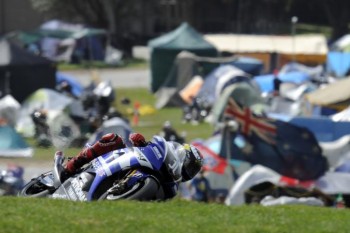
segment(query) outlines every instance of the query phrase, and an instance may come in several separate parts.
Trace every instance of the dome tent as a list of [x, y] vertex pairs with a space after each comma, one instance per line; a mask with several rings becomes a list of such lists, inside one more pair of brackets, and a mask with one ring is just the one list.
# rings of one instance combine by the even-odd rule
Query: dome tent
[[27, 143], [24, 139], [12, 126], [6, 125], [0, 125], [0, 157], [32, 157], [33, 155], [33, 148], [27, 144]]
[[213, 45], [206, 41], [200, 33], [199, 33], [187, 23], [183, 22], [179, 27], [172, 31], [166, 34], [154, 39], [150, 40], [148, 44], [151, 50], [150, 71], [151, 69], [151, 91], [156, 92], [162, 85], [165, 80], [167, 80], [167, 77], [172, 67], [176, 57], [180, 52], [185, 50], [193, 53], [199, 56], [216, 57], [218, 54], [217, 49]]

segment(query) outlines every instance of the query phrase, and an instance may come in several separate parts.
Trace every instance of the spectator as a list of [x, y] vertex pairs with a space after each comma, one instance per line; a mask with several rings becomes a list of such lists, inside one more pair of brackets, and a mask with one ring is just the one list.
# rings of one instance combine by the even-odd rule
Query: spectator
[[204, 176], [204, 170], [202, 169], [192, 180], [189, 187], [191, 191], [192, 200], [198, 201], [201, 202], [208, 202], [210, 197], [210, 187], [208, 179]]

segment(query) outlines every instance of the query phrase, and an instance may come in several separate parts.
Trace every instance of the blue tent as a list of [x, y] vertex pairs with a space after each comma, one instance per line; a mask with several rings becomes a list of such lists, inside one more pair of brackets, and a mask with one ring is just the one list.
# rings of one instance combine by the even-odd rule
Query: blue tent
[[[239, 69], [234, 66], [229, 64], [225, 64], [220, 66], [213, 70], [210, 74], [205, 77], [205, 80], [197, 96], [199, 98], [206, 101], [210, 106], [214, 104], [218, 96], [216, 96], [216, 91], [222, 92], [225, 88], [235, 83], [241, 82], [245, 82], [249, 83], [252, 81], [244, 71]], [[218, 82], [221, 82], [221, 90], [217, 90]]]
[[342, 52], [329, 52], [327, 56], [327, 70], [329, 73], [333, 73], [338, 77], [343, 77], [347, 75], [350, 69], [350, 53]]
[[[283, 82], [289, 82], [297, 84], [301, 84], [305, 82], [310, 80], [310, 76], [306, 73], [298, 71], [293, 71], [291, 72], [290, 72], [278, 75], [278, 78]], [[269, 74], [265, 75], [255, 76], [254, 79], [260, 88], [262, 92], [271, 92], [274, 90], [273, 81], [276, 75], [272, 74]]]
[[[110, 133], [115, 133], [122, 137], [123, 139], [128, 139], [130, 135], [133, 131], [131, 127], [128, 122], [121, 118], [117, 117], [113, 117], [113, 118], [107, 120], [103, 122], [102, 126], [97, 129], [90, 137], [87, 142], [87, 143], [91, 145], [98, 141], [104, 135]], [[129, 140], [124, 140], [127, 145], [127, 146], [131, 146]]]
[[73, 77], [67, 74], [60, 72], [56, 72], [56, 84], [59, 84], [63, 82], [67, 82], [72, 88], [72, 91], [75, 96], [78, 97], [81, 95], [84, 90], [84, 88], [81, 83], [80, 83]]
[[237, 59], [231, 62], [224, 64], [229, 64], [234, 66], [253, 76], [255, 76], [260, 75], [264, 67], [264, 63], [260, 60], [250, 57], [238, 57]]
[[333, 121], [331, 118], [322, 116], [306, 117], [293, 117], [285, 115], [279, 114], [273, 114], [268, 114], [270, 117], [281, 120], [289, 122], [298, 126], [304, 127], [308, 128], [311, 132], [313, 132], [318, 141], [323, 142], [328, 142], [336, 140], [346, 135], [350, 134], [350, 121]]

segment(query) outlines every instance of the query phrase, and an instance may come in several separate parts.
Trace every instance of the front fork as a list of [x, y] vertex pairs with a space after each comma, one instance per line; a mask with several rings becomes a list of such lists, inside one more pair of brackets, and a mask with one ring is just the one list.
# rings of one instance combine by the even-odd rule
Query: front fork
[[123, 179], [116, 181], [113, 185], [107, 192], [110, 194], [118, 195], [124, 193], [126, 189], [127, 190], [131, 189], [136, 183], [141, 182], [150, 175], [148, 174], [136, 169], [135, 170], [131, 170], [127, 173]]

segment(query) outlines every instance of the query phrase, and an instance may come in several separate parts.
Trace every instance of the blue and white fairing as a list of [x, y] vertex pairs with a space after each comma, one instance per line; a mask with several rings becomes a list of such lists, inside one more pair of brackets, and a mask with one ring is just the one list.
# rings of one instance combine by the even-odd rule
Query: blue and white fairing
[[92, 200], [92, 196], [96, 189], [103, 180], [107, 177], [119, 172], [132, 168], [145, 167], [157, 171], [159, 171], [163, 164], [166, 158], [168, 148], [167, 147], [165, 139], [161, 137], [154, 137], [152, 142], [148, 146], [144, 147], [139, 147], [125, 148], [113, 151], [99, 157], [93, 161], [93, 167], [96, 172], [96, 176], [92, 184], [88, 193], [88, 200]]

